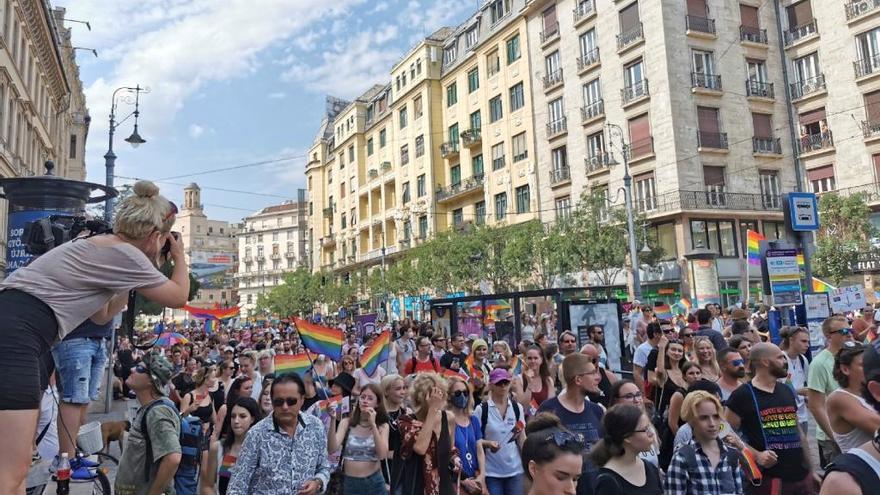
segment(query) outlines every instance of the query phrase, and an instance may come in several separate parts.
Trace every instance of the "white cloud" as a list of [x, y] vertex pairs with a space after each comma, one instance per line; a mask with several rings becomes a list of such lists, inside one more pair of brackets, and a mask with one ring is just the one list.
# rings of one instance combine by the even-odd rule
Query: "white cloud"
[[194, 139], [197, 139], [203, 135], [205, 131], [204, 127], [197, 124], [190, 124], [188, 131], [189, 136]]
[[270, 93], [266, 96], [270, 99], [282, 99], [286, 98], [287, 94], [284, 92], [272, 92], [274, 93]]
[[381, 2], [377, 2], [375, 6], [368, 12], [371, 14], [373, 14], [385, 11], [390, 7], [389, 3], [385, 1], [379, 1]]

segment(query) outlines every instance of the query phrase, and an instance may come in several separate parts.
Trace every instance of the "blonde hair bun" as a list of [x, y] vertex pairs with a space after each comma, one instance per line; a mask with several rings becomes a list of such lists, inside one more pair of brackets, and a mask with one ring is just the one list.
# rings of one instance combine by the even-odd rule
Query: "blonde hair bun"
[[151, 198], [159, 194], [159, 187], [152, 182], [147, 180], [140, 180], [135, 183], [133, 187], [133, 191], [137, 197]]

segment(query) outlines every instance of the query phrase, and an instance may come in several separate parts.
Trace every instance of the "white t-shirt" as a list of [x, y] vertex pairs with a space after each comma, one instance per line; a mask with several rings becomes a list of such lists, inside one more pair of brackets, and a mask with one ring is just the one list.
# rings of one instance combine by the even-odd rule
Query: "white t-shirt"
[[642, 368], [643, 368], [647, 365], [648, 357], [650, 353], [654, 348], [650, 342], [646, 341], [639, 345], [636, 350], [634, 354], [633, 360], [633, 364]]
[[378, 385], [386, 374], [386, 370], [379, 366], [372, 377], [368, 376], [365, 371], [361, 368], [356, 369], [354, 373], [354, 378], [356, 379], [356, 383], [361, 387], [369, 383], [377, 384]]
[[806, 387], [807, 379], [809, 371], [809, 363], [806, 357], [801, 356], [792, 360], [786, 353], [789, 375], [786, 380], [780, 379], [780, 381], [790, 385], [794, 390], [797, 408], [798, 423], [804, 423], [809, 421], [809, 414], [805, 399], [806, 398], [796, 393], [798, 389]]

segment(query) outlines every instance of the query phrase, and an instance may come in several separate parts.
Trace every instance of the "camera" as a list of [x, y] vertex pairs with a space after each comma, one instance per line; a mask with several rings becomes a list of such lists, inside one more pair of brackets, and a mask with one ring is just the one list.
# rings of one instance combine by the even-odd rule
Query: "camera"
[[21, 238], [28, 253], [34, 256], [39, 256], [64, 243], [76, 238], [83, 232], [89, 232], [89, 236], [107, 233], [112, 233], [112, 228], [108, 223], [100, 219], [88, 219], [84, 216], [66, 215], [52, 215], [26, 224]]
[[[167, 239], [161, 250], [161, 258], [167, 260], [170, 254], [171, 246], [171, 241]], [[181, 234], [173, 230], [171, 233], [175, 240], [179, 243]]]

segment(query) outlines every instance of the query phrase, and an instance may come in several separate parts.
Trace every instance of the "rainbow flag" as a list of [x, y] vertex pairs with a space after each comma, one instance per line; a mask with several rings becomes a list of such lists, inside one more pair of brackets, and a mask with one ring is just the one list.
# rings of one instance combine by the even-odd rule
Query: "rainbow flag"
[[368, 377], [374, 374], [381, 363], [387, 360], [390, 353], [390, 342], [391, 344], [390, 332], [386, 330], [381, 333], [364, 351], [361, 357], [361, 367]]
[[813, 291], [819, 293], [829, 292], [837, 288], [830, 284], [815, 277], [812, 278]]
[[760, 255], [760, 241], [767, 239], [759, 233], [751, 230], [747, 230], [747, 243], [748, 263], [752, 265], [760, 266], [761, 262]]
[[344, 340], [344, 334], [342, 330], [337, 328], [332, 328], [314, 324], [302, 319], [294, 318], [294, 323], [303, 344], [307, 349], [315, 354], [323, 354], [329, 359], [336, 362], [340, 361], [342, 357], [342, 347]]
[[511, 365], [511, 372], [514, 376], [518, 376], [522, 374], [523, 364], [524, 366], [523, 360], [518, 356], [514, 356]]
[[204, 319], [206, 320], [215, 319], [219, 320], [231, 318], [239, 315], [240, 311], [240, 308], [236, 306], [228, 308], [220, 308], [219, 305], [212, 309], [210, 308], [201, 308], [188, 305], [184, 305], [184, 309], [195, 319]]
[[673, 313], [671, 307], [667, 304], [664, 303], [659, 305], [655, 305], [653, 309], [655, 314], [658, 319], [673, 319]]
[[682, 308], [684, 308], [686, 313], [690, 313], [692, 309], [692, 304], [688, 298], [681, 298], [678, 303]]
[[294, 355], [276, 355], [274, 358], [274, 367], [276, 376], [285, 373], [296, 373], [301, 375], [308, 371], [311, 367], [311, 362], [307, 353], [302, 353]]
[[537, 413], [539, 408], [539, 404], [537, 402], [533, 397], [530, 401], [529, 407], [528, 416], [535, 416]]
[[216, 320], [207, 319], [209, 320], [205, 320], [203, 330], [204, 328], [204, 332], [208, 335], [210, 335], [213, 333], [214, 329], [214, 321]]
[[468, 378], [466, 374], [462, 371], [457, 372], [457, 371], [452, 370], [444, 368], [441, 374], [445, 377], [455, 377], [459, 378], [463, 380], [467, 380]]
[[743, 466], [746, 479], [753, 483], [757, 483], [756, 486], [759, 485], [762, 480], [763, 476], [756, 459], [752, 452], [747, 449], [743, 449], [741, 452], [746, 462], [746, 466]]

